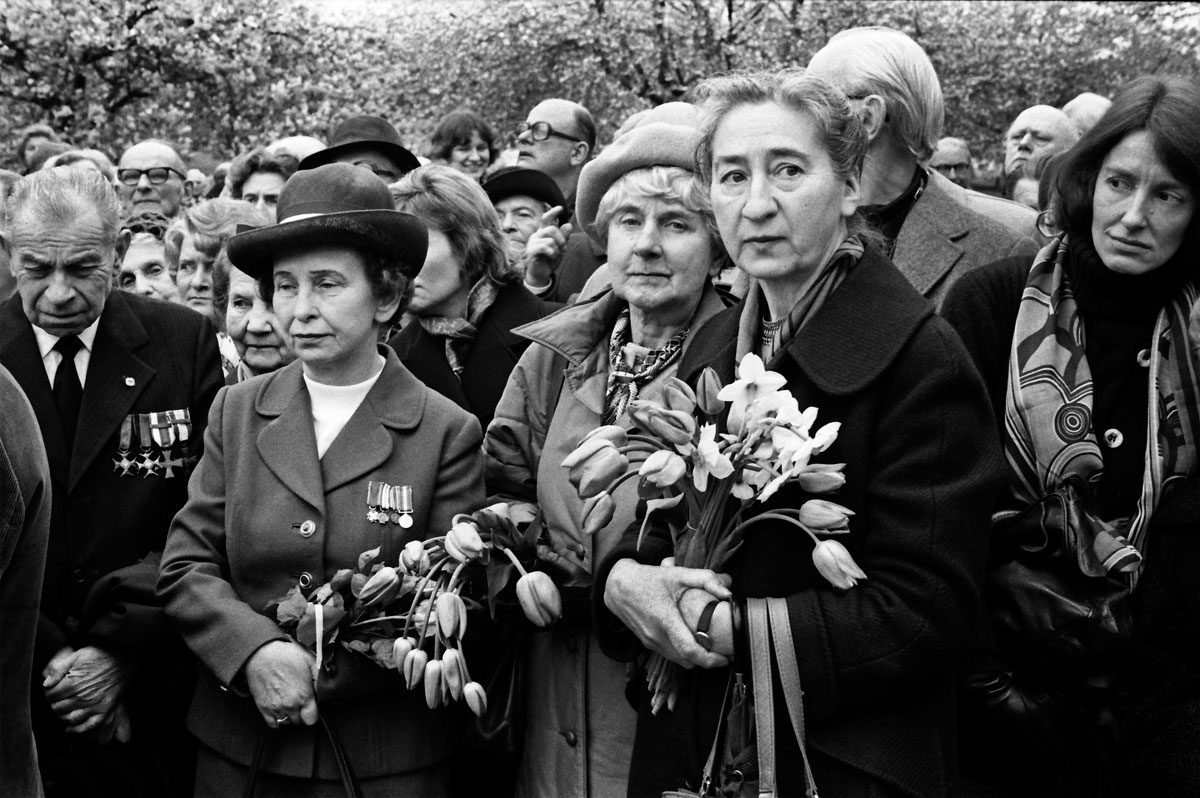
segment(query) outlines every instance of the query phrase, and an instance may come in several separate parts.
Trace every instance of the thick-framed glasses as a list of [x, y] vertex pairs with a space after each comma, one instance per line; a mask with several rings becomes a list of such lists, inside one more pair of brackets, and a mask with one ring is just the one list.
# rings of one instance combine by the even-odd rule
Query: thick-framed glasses
[[576, 142], [582, 142], [583, 139], [557, 131], [547, 122], [537, 122], [532, 124], [525, 123], [518, 132], [518, 137], [528, 132], [534, 141], [544, 141], [553, 136]]
[[1060, 231], [1057, 227], [1052, 209], [1040, 211], [1036, 219], [1036, 227], [1040, 234], [1048, 238], [1052, 238], [1058, 235]]
[[170, 167], [154, 167], [146, 170], [142, 170], [131, 168], [122, 169], [118, 170], [117, 175], [120, 182], [128, 186], [136, 186], [139, 182], [142, 175], [146, 175], [151, 185], [162, 185], [167, 181], [172, 173], [176, 174], [182, 179], [187, 179], [184, 174]]

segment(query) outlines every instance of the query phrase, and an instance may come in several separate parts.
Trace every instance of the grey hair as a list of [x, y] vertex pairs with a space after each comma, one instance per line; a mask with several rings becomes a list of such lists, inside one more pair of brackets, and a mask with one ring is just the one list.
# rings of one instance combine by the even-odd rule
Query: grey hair
[[[897, 139], [919, 162], [925, 162], [931, 157], [942, 134], [944, 123], [944, 99], [938, 76], [929, 57], [917, 43], [903, 32], [888, 27], [875, 26], [848, 29], [831, 37], [826, 49], [836, 44], [853, 51], [853, 55], [843, 62], [846, 84], [841, 87], [849, 96], [876, 94], [884, 98], [888, 118]], [[812, 61], [817, 62], [821, 56], [820, 51]]]
[[74, 219], [86, 209], [94, 210], [98, 214], [107, 244], [115, 247], [121, 230], [121, 203], [113, 185], [96, 171], [75, 169], [37, 170], [14, 183], [7, 201], [6, 210], [11, 227], [25, 213], [35, 214], [42, 221], [53, 224], [64, 224]]

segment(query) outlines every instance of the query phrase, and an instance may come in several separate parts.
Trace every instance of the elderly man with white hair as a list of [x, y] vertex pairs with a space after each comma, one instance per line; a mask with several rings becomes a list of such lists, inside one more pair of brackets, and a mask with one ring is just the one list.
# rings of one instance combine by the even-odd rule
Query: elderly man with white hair
[[1030, 209], [957, 186], [938, 172], [920, 166], [932, 157], [943, 128], [944, 106], [939, 79], [926, 53], [906, 34], [884, 27], [863, 27], [839, 32], [810, 61], [808, 69], [836, 84], [858, 108], [870, 139], [861, 182], [861, 210], [883, 233], [889, 242], [891, 259], [912, 284], [929, 299], [939, 304], [952, 283], [965, 272], [1009, 255], [1036, 254], [1034, 235], [1036, 216]]

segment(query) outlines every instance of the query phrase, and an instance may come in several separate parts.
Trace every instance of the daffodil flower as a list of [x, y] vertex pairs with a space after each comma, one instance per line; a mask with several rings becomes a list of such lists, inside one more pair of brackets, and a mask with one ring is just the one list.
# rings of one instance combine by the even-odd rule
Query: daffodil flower
[[717, 479], [724, 479], [733, 473], [733, 465], [727, 456], [721, 452], [716, 440], [716, 425], [709, 423], [701, 426], [699, 439], [695, 450], [692, 454], [693, 466], [693, 483], [697, 490], [704, 492], [707, 487], [708, 479], [710, 475]]
[[786, 380], [782, 375], [767, 370], [761, 358], [752, 353], [747, 353], [737, 368], [738, 379], [722, 388], [718, 394], [719, 400], [730, 403], [728, 426], [730, 431], [740, 436], [745, 428], [745, 416], [748, 405], [760, 395], [779, 390], [786, 385]]

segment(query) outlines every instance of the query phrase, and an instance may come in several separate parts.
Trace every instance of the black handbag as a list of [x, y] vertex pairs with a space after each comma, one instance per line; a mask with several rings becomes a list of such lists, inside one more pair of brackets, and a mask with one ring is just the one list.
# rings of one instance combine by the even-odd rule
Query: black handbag
[[987, 597], [997, 644], [1002, 657], [1016, 668], [1051, 677], [1078, 672], [1109, 663], [1128, 648], [1132, 627], [1130, 586], [1125, 574], [1139, 567], [1140, 556], [1121, 534], [1121, 530], [1097, 517], [1089, 483], [1074, 474], [1066, 479], [1062, 488], [1020, 512], [994, 521], [996, 552], [987, 585]]
[[367, 657], [337, 644], [326, 646], [315, 684], [316, 699], [319, 707], [351, 703], [364, 699], [403, 692], [406, 688], [402, 674], [395, 669], [383, 667]]
[[[319, 724], [331, 746], [345, 794], [349, 798], [363, 798], [362, 790], [339, 738], [335, 731], [322, 715], [319, 719]], [[253, 798], [265, 753], [275, 731], [268, 729], [262, 733], [252, 758], [244, 791], [243, 798]]]

